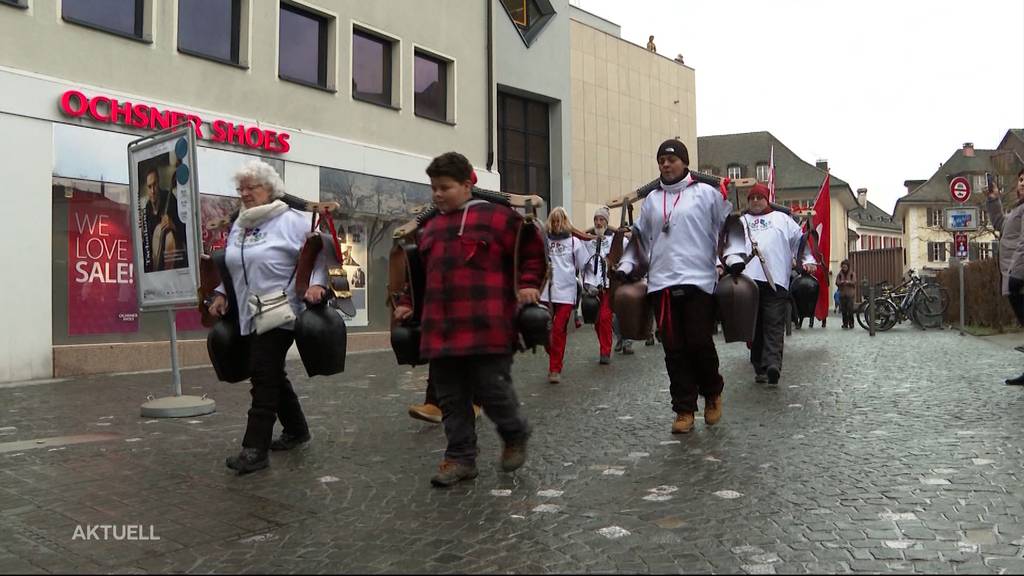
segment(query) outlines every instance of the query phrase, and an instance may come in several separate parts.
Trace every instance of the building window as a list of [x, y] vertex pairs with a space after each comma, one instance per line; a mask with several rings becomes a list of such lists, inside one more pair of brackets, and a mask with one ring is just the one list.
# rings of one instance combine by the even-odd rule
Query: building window
[[498, 94], [498, 142], [499, 170], [501, 174], [501, 187], [503, 191], [519, 194], [534, 194], [540, 196], [550, 205], [549, 113], [547, 103], [502, 93]]
[[88, 26], [116, 34], [143, 40], [144, 0], [62, 0], [62, 18], [67, 21]]
[[987, 187], [987, 180], [984, 174], [974, 175], [972, 178], [972, 188], [971, 193], [973, 197], [976, 194], [985, 194]]
[[326, 17], [304, 10], [292, 5], [282, 3], [280, 7], [279, 48], [279, 75], [282, 79], [327, 89], [328, 37], [328, 21]]
[[392, 106], [392, 41], [354, 28], [352, 48], [352, 95], [355, 99], [384, 106]]
[[756, 179], [763, 182], [767, 182], [769, 175], [769, 168], [768, 164], [764, 163], [760, 163], [756, 165]]
[[241, 0], [179, 0], [178, 9], [178, 51], [234, 64], [239, 64], [240, 22], [240, 8]]
[[734, 180], [738, 179], [742, 177], [742, 167], [737, 165], [730, 165], [727, 170], [727, 178]]
[[527, 46], [529, 46], [548, 22], [556, 14], [549, 0], [501, 0], [502, 4]]
[[992, 258], [992, 244], [987, 242], [981, 243], [977, 243], [973, 242], [969, 244], [969, 259], [973, 261], [982, 260], [986, 260]]
[[700, 168], [700, 172], [711, 175], [717, 175], [717, 170], [714, 166], [706, 165], [704, 167]]
[[943, 223], [943, 210], [940, 208], [927, 208], [927, 215], [928, 227], [942, 227]]
[[928, 242], [928, 262], [943, 262], [947, 261], [947, 243], [941, 242]]
[[448, 107], [448, 62], [416, 50], [414, 66], [414, 81], [415, 99], [414, 106], [416, 115], [441, 121], [449, 120], [447, 111]]
[[987, 211], [983, 208], [979, 210], [980, 216], [980, 224], [983, 228], [989, 226], [989, 217]]

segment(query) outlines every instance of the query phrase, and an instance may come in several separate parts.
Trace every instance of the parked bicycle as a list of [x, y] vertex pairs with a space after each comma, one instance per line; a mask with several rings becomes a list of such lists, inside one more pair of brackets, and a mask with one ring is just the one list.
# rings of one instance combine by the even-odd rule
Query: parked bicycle
[[[922, 329], [937, 327], [941, 326], [942, 318], [949, 306], [949, 296], [946, 288], [936, 283], [924, 280], [911, 268], [904, 283], [891, 289], [886, 281], [877, 285], [881, 292], [875, 299], [875, 312], [874, 331], [886, 331], [908, 319]], [[869, 317], [868, 301], [866, 297], [856, 311], [857, 320], [863, 329], [869, 330]]]

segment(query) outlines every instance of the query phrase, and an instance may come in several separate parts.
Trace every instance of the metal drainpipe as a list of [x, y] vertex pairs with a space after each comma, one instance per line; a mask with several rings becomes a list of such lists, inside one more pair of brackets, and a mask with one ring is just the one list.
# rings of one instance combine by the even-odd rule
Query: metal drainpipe
[[494, 84], [493, 41], [493, 4], [494, 0], [487, 0], [487, 33], [486, 46], [487, 68], [487, 101], [488, 105], [487, 144], [487, 158], [486, 167], [488, 171], [491, 171], [494, 164]]

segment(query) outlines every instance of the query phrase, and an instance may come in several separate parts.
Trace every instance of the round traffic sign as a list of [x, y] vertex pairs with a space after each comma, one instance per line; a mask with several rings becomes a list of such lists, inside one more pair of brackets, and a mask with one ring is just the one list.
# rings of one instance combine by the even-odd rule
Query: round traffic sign
[[965, 177], [959, 176], [952, 179], [950, 183], [950, 193], [954, 201], [961, 203], [965, 202], [970, 198], [971, 190], [969, 180]]

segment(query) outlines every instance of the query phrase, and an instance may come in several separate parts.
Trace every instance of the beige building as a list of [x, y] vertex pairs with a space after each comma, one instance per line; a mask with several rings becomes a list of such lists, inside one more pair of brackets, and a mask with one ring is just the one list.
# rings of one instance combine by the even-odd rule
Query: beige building
[[986, 178], [984, 173], [1001, 174], [993, 160], [999, 151], [975, 149], [972, 143], [967, 143], [960, 149], [955, 151], [928, 180], [908, 180], [906, 184], [908, 193], [898, 200], [894, 212], [894, 221], [902, 223], [905, 249], [905, 268], [913, 269], [923, 274], [932, 274], [948, 267], [949, 261], [954, 255], [953, 234], [944, 228], [943, 217], [945, 208], [961, 207], [952, 198], [950, 192], [950, 180], [961, 175], [969, 180], [972, 194], [964, 206], [978, 206], [980, 215], [979, 231], [968, 233], [969, 251], [968, 260], [979, 260], [991, 258], [995, 255], [997, 241], [984, 208]]
[[696, 128], [695, 75], [694, 69], [621, 39], [619, 26], [575, 7], [570, 7], [572, 19], [570, 33], [571, 42], [572, 120], [572, 175], [573, 189], [571, 213], [578, 228], [588, 227], [595, 208], [656, 178], [659, 174], [654, 157], [659, 144], [669, 138], [679, 138], [688, 147], [691, 167], [698, 166]]
[[[168, 365], [168, 326], [164, 312], [138, 312], [132, 274], [80, 274], [80, 270], [127, 270], [132, 252], [125, 249], [129, 193], [127, 143], [172, 124], [193, 123], [198, 139], [197, 165], [202, 217], [218, 218], [238, 205], [231, 174], [247, 159], [263, 157], [279, 169], [290, 193], [310, 199], [338, 200], [346, 214], [338, 221], [356, 285], [357, 316], [349, 321], [350, 349], [371, 338], [386, 347], [387, 313], [383, 298], [390, 230], [430, 197], [425, 168], [431, 157], [448, 150], [459, 149], [474, 163], [483, 187], [498, 189], [501, 183], [492, 159], [495, 87], [490, 76], [487, 3], [433, 0], [429, 10], [416, 0], [135, 0], [101, 3], [88, 0], [5, 0], [0, 3], [0, 177], [10, 218], [0, 232], [0, 243], [8, 249], [2, 262], [7, 273], [0, 294], [5, 302], [24, 302], [0, 310], [0, 382], [99, 372], [151, 369]], [[184, 363], [206, 363], [205, 334], [194, 311], [177, 313]], [[84, 224], [101, 218], [119, 224], [96, 231]], [[214, 248], [221, 237], [202, 235], [203, 250]]]

